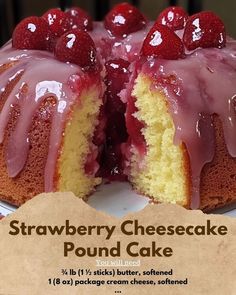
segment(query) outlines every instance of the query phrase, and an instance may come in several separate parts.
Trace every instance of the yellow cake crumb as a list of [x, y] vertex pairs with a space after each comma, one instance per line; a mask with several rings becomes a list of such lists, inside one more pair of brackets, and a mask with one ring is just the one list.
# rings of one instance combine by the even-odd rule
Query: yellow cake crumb
[[144, 122], [146, 126], [142, 130], [147, 146], [147, 154], [141, 163], [140, 157], [137, 151], [133, 148], [133, 155], [131, 161], [131, 174], [130, 179], [135, 189], [139, 192], [154, 198], [155, 201], [172, 203], [186, 206], [188, 201], [188, 188], [186, 172], [184, 164], [184, 154], [182, 145], [177, 146], [173, 144], [173, 140], [175, 129], [173, 121], [168, 109], [166, 98], [160, 91], [151, 89], [151, 80], [147, 77], [140, 74], [137, 78], [133, 93], [137, 100], [135, 104], [139, 110], [135, 115], [139, 120]]
[[90, 150], [89, 145], [92, 141], [93, 134], [98, 123], [98, 115], [100, 107], [102, 103], [98, 96], [100, 92], [95, 86], [90, 89], [82, 92], [79, 105], [75, 105], [70, 119], [65, 128], [64, 140], [60, 158], [58, 162], [59, 164], [59, 174], [58, 191], [72, 191], [76, 196], [81, 197], [87, 196], [93, 191], [95, 186], [101, 183], [101, 178], [86, 175], [84, 169], [85, 163]]

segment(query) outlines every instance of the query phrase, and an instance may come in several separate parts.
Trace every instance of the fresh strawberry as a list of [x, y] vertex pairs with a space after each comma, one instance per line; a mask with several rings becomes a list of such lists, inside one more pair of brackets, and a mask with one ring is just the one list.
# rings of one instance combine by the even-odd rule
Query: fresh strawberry
[[153, 56], [165, 59], [175, 60], [176, 59], [183, 57], [184, 53], [184, 47], [182, 42], [180, 38], [170, 29], [166, 26], [156, 23], [154, 25], [149, 32], [143, 43], [143, 45], [141, 51], [143, 55], [148, 56]]
[[14, 48], [21, 49], [32, 49], [45, 50], [47, 49], [50, 36], [50, 30], [48, 25], [46, 21], [39, 17], [33, 16], [24, 19], [17, 25], [13, 33], [12, 40], [12, 44]]
[[184, 44], [188, 50], [193, 50], [199, 47], [206, 48], [210, 47], [214, 47], [221, 48], [225, 46], [226, 40], [226, 33], [224, 24], [222, 20], [216, 15], [213, 12], [207, 11], [202, 12], [192, 15], [187, 21], [184, 33], [183, 40]]
[[181, 7], [176, 6], [172, 6], [167, 8], [161, 12], [157, 19], [157, 23], [168, 26], [170, 29], [174, 30], [178, 30], [183, 29], [186, 23], [188, 16], [187, 12]]
[[44, 13], [42, 17], [43, 18], [46, 20], [50, 27], [50, 29], [52, 33], [55, 37], [59, 37], [69, 30], [70, 30], [70, 26], [69, 21], [67, 14], [58, 8], [54, 8], [56, 9], [51, 9]]
[[109, 31], [110, 31], [112, 35], [120, 37], [124, 37], [132, 33], [140, 30], [146, 26], [146, 20], [142, 13], [135, 7], [127, 3], [123, 3], [116, 5], [106, 16], [104, 22], [105, 28]]
[[71, 29], [79, 29], [87, 31], [92, 31], [93, 29], [93, 22], [92, 18], [87, 12], [82, 9], [78, 7], [73, 7], [66, 11], [66, 14], [69, 20], [70, 25]]
[[89, 34], [84, 31], [77, 29], [68, 32], [61, 36], [58, 40], [56, 44], [55, 51], [55, 55], [58, 60], [65, 62], [69, 62], [74, 63], [88, 70], [93, 68], [96, 64], [96, 50], [95, 45], [92, 39]]

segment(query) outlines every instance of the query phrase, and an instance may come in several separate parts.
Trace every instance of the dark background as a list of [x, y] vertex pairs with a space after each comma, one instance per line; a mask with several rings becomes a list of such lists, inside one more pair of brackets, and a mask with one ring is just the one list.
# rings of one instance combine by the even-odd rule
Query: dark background
[[[92, 15], [95, 20], [100, 20], [113, 5], [120, 2], [124, 2], [125, 1], [109, 0], [45, 0], [0, 0], [0, 43], [1, 45], [9, 39], [12, 33], [14, 27], [23, 17], [34, 15], [41, 16], [47, 9], [55, 7], [60, 7], [64, 9], [71, 6], [79, 6], [87, 10]], [[228, 32], [231, 36], [236, 37], [236, 0], [158, 0], [130, 0], [129, 2], [139, 7], [144, 14], [149, 18], [153, 20], [156, 18], [160, 11], [169, 5], [181, 5], [191, 14], [203, 10], [211, 10], [217, 13], [224, 21]]]

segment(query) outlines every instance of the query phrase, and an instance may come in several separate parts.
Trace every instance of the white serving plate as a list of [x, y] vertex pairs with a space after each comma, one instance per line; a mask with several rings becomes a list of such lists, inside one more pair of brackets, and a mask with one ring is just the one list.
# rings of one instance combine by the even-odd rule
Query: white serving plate
[[[149, 203], [149, 199], [145, 197], [139, 195], [134, 192], [131, 188], [129, 184], [125, 183], [113, 182], [115, 183], [109, 184], [101, 185], [93, 195], [88, 199], [88, 204], [100, 211], [105, 212], [113, 216], [120, 217], [124, 216], [130, 212], [134, 212], [138, 211], [142, 209]], [[217, 210], [211, 213], [221, 214], [233, 217], [236, 217], [236, 205], [233, 207], [228, 207], [221, 210]], [[5, 203], [0, 201], [0, 214], [5, 216], [15, 211], [16, 208]]]

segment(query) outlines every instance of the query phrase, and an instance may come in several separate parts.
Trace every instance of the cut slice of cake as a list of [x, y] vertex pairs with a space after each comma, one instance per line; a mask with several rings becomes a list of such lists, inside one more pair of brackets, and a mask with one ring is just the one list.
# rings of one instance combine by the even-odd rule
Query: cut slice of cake
[[[199, 208], [206, 211], [236, 202], [236, 187], [235, 183], [236, 171], [236, 143], [235, 139], [236, 129], [235, 99], [236, 91], [236, 41], [229, 39], [226, 43], [225, 30], [222, 22], [215, 14], [208, 12], [203, 12], [189, 18], [185, 27], [185, 31], [179, 31], [177, 36], [173, 30], [156, 22], [145, 39], [141, 52], [143, 57], [133, 65], [133, 73], [127, 93], [127, 100], [126, 123], [129, 135], [129, 141], [124, 147], [126, 158], [127, 172], [130, 181], [137, 192], [148, 196], [155, 202], [165, 202], [179, 204], [185, 207], [195, 209]], [[195, 44], [189, 31], [196, 29], [194, 23], [197, 18], [202, 37]], [[214, 31], [206, 30], [215, 23]], [[192, 51], [185, 50], [182, 41], [182, 35], [185, 47]]]

